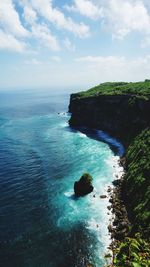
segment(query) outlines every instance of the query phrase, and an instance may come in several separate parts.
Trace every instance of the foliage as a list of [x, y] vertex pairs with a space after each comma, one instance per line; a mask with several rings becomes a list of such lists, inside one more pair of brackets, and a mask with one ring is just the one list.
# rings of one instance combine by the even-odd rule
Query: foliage
[[123, 189], [123, 195], [125, 199], [126, 204], [130, 220], [131, 220], [133, 227], [132, 232], [140, 231], [145, 237], [150, 237], [150, 129], [145, 129], [142, 133], [135, 138], [134, 142], [131, 143], [127, 151], [126, 157], [127, 169], [126, 174], [124, 178]]
[[149, 245], [145, 240], [140, 237], [140, 234], [136, 234], [135, 238], [126, 238], [124, 242], [120, 244], [117, 250], [116, 251], [116, 256], [113, 265], [115, 267], [125, 267], [129, 266], [134, 267], [146, 267], [150, 266], [150, 249]]
[[89, 90], [80, 92], [80, 93], [75, 94], [71, 95], [76, 98], [88, 97], [102, 95], [114, 95], [130, 94], [135, 95], [143, 99], [144, 98], [145, 100], [149, 99], [150, 95], [150, 80], [146, 80], [143, 82], [138, 82], [134, 83], [130, 82], [131, 83], [121, 82], [109, 82], [100, 84], [97, 86], [90, 89]]
[[126, 163], [127, 167], [122, 188], [122, 194], [125, 200], [128, 213], [130, 221], [132, 226], [130, 236], [134, 236], [134, 238], [128, 237], [116, 247], [118, 248], [112, 252], [114, 252], [114, 261], [112, 266], [117, 267], [146, 267], [150, 266], [150, 247], [149, 243], [150, 235], [150, 148], [150, 129], [147, 128], [138, 135], [133, 142], [131, 142], [126, 154]]
[[85, 173], [81, 176], [80, 181], [84, 183], [88, 183], [91, 184], [93, 180], [92, 176], [88, 173]]

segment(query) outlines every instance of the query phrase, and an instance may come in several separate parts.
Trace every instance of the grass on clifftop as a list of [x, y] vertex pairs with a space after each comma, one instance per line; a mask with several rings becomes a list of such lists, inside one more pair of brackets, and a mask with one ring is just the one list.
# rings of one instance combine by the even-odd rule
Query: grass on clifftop
[[139, 82], [131, 83], [133, 82], [128, 83], [124, 82], [111, 82], [103, 83], [86, 91], [83, 91], [72, 95], [76, 98], [89, 97], [103, 95], [114, 95], [119, 94], [117, 95], [124, 94], [129, 94], [136, 95], [140, 97], [150, 98], [150, 80], [146, 80], [143, 82]]

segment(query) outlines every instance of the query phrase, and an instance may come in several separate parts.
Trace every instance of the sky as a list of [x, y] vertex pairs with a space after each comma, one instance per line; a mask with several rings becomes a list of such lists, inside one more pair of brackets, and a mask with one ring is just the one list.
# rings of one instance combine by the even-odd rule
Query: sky
[[11, 89], [38, 89], [47, 88], [51, 90], [78, 90], [86, 89], [103, 82], [112, 81], [138, 81], [150, 78], [150, 0], [0, 0], [0, 90]]

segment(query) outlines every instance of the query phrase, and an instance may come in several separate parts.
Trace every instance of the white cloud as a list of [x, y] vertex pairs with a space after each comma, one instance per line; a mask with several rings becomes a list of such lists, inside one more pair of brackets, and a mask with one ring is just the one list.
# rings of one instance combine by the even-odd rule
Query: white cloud
[[142, 1], [122, 0], [109, 0], [109, 4], [106, 9], [105, 11], [106, 17], [106, 22], [109, 26], [113, 33], [114, 37], [122, 39], [129, 33], [133, 31], [137, 31], [143, 34], [150, 34], [150, 17], [147, 10]]
[[5, 49], [11, 51], [18, 52], [20, 53], [25, 51], [26, 49], [26, 43], [22, 41], [17, 40], [14, 36], [10, 34], [6, 34], [5, 32], [0, 29], [0, 49]]
[[69, 6], [70, 5], [65, 5], [65, 8], [69, 11], [75, 11], [80, 13], [80, 14], [95, 20], [96, 19], [102, 16], [103, 16], [103, 8], [96, 5], [91, 1], [89, 0], [74, 0], [74, 1], [73, 5]]
[[[8, 48], [8, 40], [10, 40], [13, 45], [11, 50], [20, 52], [25, 50], [30, 41], [32, 45], [32, 40], [36, 40], [36, 43], [44, 46], [52, 50], [57, 51], [61, 50], [60, 43], [69, 51], [75, 51], [75, 46], [67, 36], [64, 41], [58, 40], [57, 37], [58, 30], [66, 33], [66, 31], [71, 32], [80, 38], [84, 38], [90, 36], [90, 27], [82, 22], [77, 22], [73, 19], [65, 14], [61, 9], [54, 6], [54, 0], [0, 0], [0, 24], [2, 44], [0, 46], [1, 49]], [[150, 0], [75, 0], [71, 0], [72, 4], [66, 6], [67, 9], [75, 11], [87, 18], [94, 19], [98, 19], [99, 26], [103, 29], [109, 31], [114, 39], [124, 39], [129, 34], [133, 32], [139, 32], [142, 39], [142, 47], [149, 46], [150, 44]], [[23, 16], [17, 8], [16, 8], [19, 4], [23, 10]], [[53, 32], [51, 29], [53, 26]], [[53, 34], [54, 30], [56, 34]], [[14, 47], [16, 42], [16, 48]]]
[[46, 0], [31, 0], [30, 3], [31, 4], [33, 9], [36, 10], [37, 13], [48, 21], [52, 23], [60, 29], [63, 29], [69, 31], [73, 33], [77, 36], [81, 38], [85, 38], [85, 37], [89, 36], [90, 32], [89, 26], [85, 25], [83, 22], [79, 23], [74, 22], [70, 17], [66, 17], [59, 9], [53, 7], [52, 5], [52, 1]]
[[47, 26], [43, 24], [42, 25], [38, 24], [36, 24], [32, 26], [32, 33], [34, 37], [38, 39], [38, 41], [39, 41], [46, 47], [50, 49], [55, 51], [59, 51], [60, 49], [59, 43], [58, 42], [55, 36], [53, 36]]
[[64, 42], [64, 46], [65, 46], [67, 50], [74, 52], [76, 49], [75, 45], [73, 44], [72, 43], [68, 38], [65, 38]]
[[0, 1], [0, 49], [5, 49], [10, 51], [17, 52], [21, 53], [26, 51], [27, 47], [27, 45], [25, 41], [26, 38], [30, 36], [30, 33], [21, 23], [19, 15], [15, 9], [15, 7], [13, 4], [12, 0], [6, 0], [4, 1]]
[[[89, 36], [90, 30], [88, 26], [83, 23], [77, 23], [70, 18], [65, 16], [63, 12], [53, 6], [51, 0], [3, 0], [5, 1], [0, 0], [0, 20], [1, 38], [3, 41], [0, 46], [1, 49], [8, 49], [9, 45], [7, 41], [11, 39], [11, 43], [13, 43], [12, 50], [18, 52], [25, 51], [25, 47], [27, 47], [26, 42], [30, 43], [30, 41], [35, 39], [37, 42], [43, 45], [51, 50], [58, 51], [60, 50], [60, 46], [56, 36], [51, 33], [50, 26], [50, 22], [56, 28], [60, 30], [65, 30], [73, 33], [77, 36], [83, 38]], [[24, 26], [21, 20], [21, 15], [16, 8], [15, 3], [20, 5], [23, 9], [23, 17], [25, 21]], [[64, 44], [71, 50], [71, 45], [68, 41]], [[16, 43], [16, 48], [14, 47]]]
[[93, 0], [73, 0], [73, 5], [66, 5], [65, 8], [69, 11], [75, 11], [84, 16], [88, 17], [92, 19], [99, 19], [101, 27], [106, 29], [111, 32], [113, 38], [122, 39], [133, 31], [138, 32], [143, 35], [150, 35], [150, 17], [149, 13], [150, 7], [150, 0], [103, 0], [99, 1]]
[[[51, 32], [47, 24], [45, 23], [40, 24], [38, 21], [39, 17], [36, 10], [32, 7], [30, 1], [26, 0], [22, 0], [22, 3], [24, 11], [24, 17], [27, 24], [29, 24], [31, 32], [31, 36], [36, 39], [36, 41], [43, 45], [51, 50], [55, 51], [59, 51], [60, 50], [60, 46], [58, 41], [56, 37]], [[38, 0], [37, 1], [36, 5], [37, 3], [38, 5]]]
[[150, 77], [150, 55], [148, 55], [144, 57], [140, 57], [136, 59], [130, 59], [123, 57], [110, 56], [106, 57], [99, 56], [97, 57], [93, 56], [89, 56], [77, 58], [76, 57], [75, 61], [77, 65], [80, 64], [80, 68], [82, 67], [86, 73], [88, 78], [88, 82], [90, 83], [97, 84], [101, 82], [112, 81], [136, 81], [143, 80]]
[[4, 31], [12, 34], [17, 37], [27, 37], [29, 34], [29, 32], [25, 29], [21, 23], [19, 16], [11, 0], [1, 0], [0, 3], [0, 24]]
[[35, 23], [37, 19], [37, 15], [35, 11], [36, 10], [34, 10], [29, 6], [24, 6], [24, 16], [25, 20], [28, 24], [32, 24], [31, 25]]

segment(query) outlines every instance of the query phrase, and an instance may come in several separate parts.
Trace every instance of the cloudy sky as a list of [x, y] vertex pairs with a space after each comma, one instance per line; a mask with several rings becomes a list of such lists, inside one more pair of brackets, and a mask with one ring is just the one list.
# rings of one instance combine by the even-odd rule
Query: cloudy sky
[[150, 77], [150, 0], [0, 0], [0, 89], [10, 88], [15, 89], [35, 88], [72, 89], [85, 89], [91, 86], [107, 81], [134, 81], [143, 80]]

